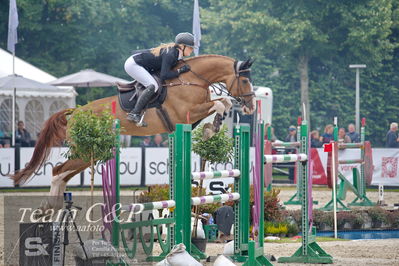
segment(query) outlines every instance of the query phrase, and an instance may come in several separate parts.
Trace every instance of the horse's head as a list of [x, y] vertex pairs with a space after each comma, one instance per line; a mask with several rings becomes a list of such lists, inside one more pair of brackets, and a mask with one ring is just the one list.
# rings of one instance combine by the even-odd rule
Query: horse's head
[[254, 61], [248, 60], [244, 61], [234, 61], [234, 74], [226, 81], [227, 88], [231, 95], [233, 97], [241, 104], [243, 113], [246, 114], [252, 114], [255, 110], [255, 95], [251, 81], [250, 72], [250, 67]]

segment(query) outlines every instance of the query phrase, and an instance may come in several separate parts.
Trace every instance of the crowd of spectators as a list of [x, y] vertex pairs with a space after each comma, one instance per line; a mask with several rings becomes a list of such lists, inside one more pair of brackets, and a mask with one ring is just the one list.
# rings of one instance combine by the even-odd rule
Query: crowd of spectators
[[[35, 145], [35, 140], [32, 139], [30, 132], [26, 129], [23, 121], [18, 121], [17, 126], [17, 128], [15, 132], [15, 142], [16, 146], [23, 147], [34, 147]], [[1, 130], [0, 131], [0, 148], [7, 148], [11, 147], [12, 138], [12, 134], [7, 134]]]
[[[319, 130], [314, 130], [310, 132], [310, 139], [312, 148], [320, 148], [326, 143], [330, 143], [330, 141], [334, 140], [334, 127], [331, 123], [325, 126], [324, 131], [320, 136]], [[355, 125], [351, 122], [347, 127], [347, 132], [345, 128], [339, 128], [338, 133], [338, 141], [345, 143], [360, 143], [360, 136], [359, 132], [356, 132]], [[386, 139], [385, 143], [387, 148], [399, 148], [399, 144], [398, 123], [393, 122], [390, 124], [390, 128], [386, 135]], [[288, 129], [288, 133], [283, 141], [288, 142], [295, 142], [297, 136], [296, 127], [292, 125]], [[266, 125], [266, 138], [274, 142], [279, 142], [280, 140], [275, 136], [274, 132], [274, 128], [270, 128], [269, 129], [270, 125]], [[267, 136], [268, 132], [268, 128], [271, 133], [271, 137]], [[292, 151], [288, 149], [288, 153], [292, 153]]]
[[[168, 147], [168, 142], [167, 137], [165, 137], [161, 134], [157, 134], [153, 136], [136, 137], [121, 135], [121, 147]], [[325, 126], [324, 131], [321, 135], [317, 129], [310, 132], [311, 148], [321, 148], [323, 144], [328, 143], [334, 139], [333, 133], [334, 127], [330, 124]], [[35, 143], [31, 136], [30, 132], [26, 129], [23, 121], [18, 121], [17, 125], [17, 129], [15, 132], [15, 141], [17, 146], [24, 147], [34, 147]], [[345, 143], [356, 143], [360, 142], [360, 134], [356, 132], [354, 123], [350, 123], [347, 127], [347, 133], [345, 128], [339, 128], [338, 135], [338, 141]], [[394, 122], [390, 124], [390, 128], [386, 135], [386, 148], [399, 148], [398, 123]], [[12, 136], [0, 130], [0, 148], [7, 148], [11, 146], [11, 142]], [[295, 126], [291, 125], [288, 129], [288, 133], [284, 140], [286, 142], [297, 142], [297, 132]], [[279, 141], [274, 132], [274, 128], [270, 128], [271, 136], [269, 139], [273, 142]], [[268, 129], [269, 125], [266, 125], [266, 136], [268, 133]], [[288, 153], [292, 153], [294, 151], [289, 150]]]

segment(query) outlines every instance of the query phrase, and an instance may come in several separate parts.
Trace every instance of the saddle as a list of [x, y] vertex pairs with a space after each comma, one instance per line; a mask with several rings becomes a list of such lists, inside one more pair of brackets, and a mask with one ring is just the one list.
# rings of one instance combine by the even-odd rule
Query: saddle
[[[118, 97], [120, 106], [123, 111], [129, 112], [133, 109], [138, 99], [143, 92], [146, 88], [142, 84], [135, 80], [128, 83], [116, 82], [118, 90]], [[175, 130], [175, 126], [173, 125], [167, 112], [162, 106], [166, 98], [167, 94], [167, 87], [162, 85], [161, 80], [158, 76], [154, 74], [153, 77], [157, 81], [159, 89], [157, 91], [149, 102], [144, 109], [144, 113], [148, 108], [157, 108], [157, 113], [163, 122], [165, 126], [169, 132], [173, 132]]]

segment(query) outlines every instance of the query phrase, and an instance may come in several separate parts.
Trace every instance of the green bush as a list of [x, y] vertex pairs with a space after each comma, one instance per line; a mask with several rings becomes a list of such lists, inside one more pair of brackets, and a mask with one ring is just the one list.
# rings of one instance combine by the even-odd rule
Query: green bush
[[390, 224], [392, 228], [399, 228], [399, 212], [398, 210], [394, 210], [396, 211], [389, 212], [387, 216], [388, 221]]
[[266, 222], [264, 225], [264, 230], [265, 234], [278, 235], [286, 235], [289, 231], [289, 225], [285, 222], [280, 223]]
[[[280, 203], [279, 195], [280, 191], [279, 189], [274, 189], [274, 188], [269, 192], [265, 192], [264, 197], [265, 206], [264, 207], [264, 218], [266, 221], [281, 222], [282, 220], [282, 211]], [[253, 198], [253, 196], [250, 197]]]
[[291, 223], [293, 224], [288, 223], [288, 230], [287, 234], [289, 237], [298, 235], [299, 231], [299, 228], [297, 224], [295, 223]]
[[353, 223], [356, 217], [356, 216], [353, 212], [347, 211], [340, 211], [342, 212], [337, 212], [337, 227], [341, 229], [343, 229], [345, 223], [349, 223], [352, 227], [353, 225]]
[[387, 223], [388, 221], [388, 212], [380, 207], [376, 206], [369, 209], [368, 210], [368, 214], [370, 217], [372, 221], [373, 227], [377, 226], [380, 223]]

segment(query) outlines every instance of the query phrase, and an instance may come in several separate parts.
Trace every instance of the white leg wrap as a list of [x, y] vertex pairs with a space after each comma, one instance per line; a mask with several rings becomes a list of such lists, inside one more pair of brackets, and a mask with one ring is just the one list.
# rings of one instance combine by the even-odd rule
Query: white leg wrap
[[219, 114], [222, 115], [223, 115], [223, 114], [225, 110], [225, 105], [220, 101], [215, 101], [213, 106], [209, 109], [208, 113], [210, 113], [214, 111]]

